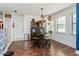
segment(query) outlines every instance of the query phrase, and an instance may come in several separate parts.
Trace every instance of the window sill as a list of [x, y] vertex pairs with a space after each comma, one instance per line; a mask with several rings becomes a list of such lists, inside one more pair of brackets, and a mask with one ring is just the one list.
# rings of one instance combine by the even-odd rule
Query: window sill
[[76, 34], [71, 33], [72, 36], [76, 36]]
[[65, 36], [66, 32], [57, 32], [55, 33], [64, 34]]

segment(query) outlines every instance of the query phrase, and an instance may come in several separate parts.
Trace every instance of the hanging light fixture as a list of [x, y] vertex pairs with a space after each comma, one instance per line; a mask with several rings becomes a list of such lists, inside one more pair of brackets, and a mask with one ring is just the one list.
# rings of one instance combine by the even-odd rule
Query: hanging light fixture
[[41, 20], [44, 20], [43, 9], [42, 7], [41, 10]]
[[39, 22], [41, 27], [43, 27], [44, 22], [46, 22], [46, 21], [43, 14], [43, 8], [41, 8], [41, 16], [39, 21], [37, 22]]
[[41, 8], [41, 15], [40, 22], [43, 22], [41, 23], [45, 22], [45, 19], [43, 13], [43, 8]]

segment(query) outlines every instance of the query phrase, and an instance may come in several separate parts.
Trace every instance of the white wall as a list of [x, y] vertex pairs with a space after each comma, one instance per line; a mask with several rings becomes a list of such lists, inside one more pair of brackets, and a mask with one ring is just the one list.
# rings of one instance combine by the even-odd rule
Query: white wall
[[[70, 31], [71, 27], [70, 23], [71, 25], [70, 18], [71, 13], [75, 12], [75, 6], [72, 6], [68, 8], [54, 14], [55, 15], [51, 15], [54, 19], [54, 30], [52, 34], [53, 41], [54, 40], [55, 40], [59, 42], [74, 48], [76, 48], [76, 36], [71, 35], [71, 29]], [[66, 16], [66, 33], [65, 34], [56, 32], [56, 22], [55, 21], [57, 16], [64, 16], [62, 15]]]
[[17, 15], [13, 14], [13, 21], [15, 25], [15, 27], [13, 29], [13, 37], [14, 41], [20, 40], [24, 40], [24, 16], [22, 15]]

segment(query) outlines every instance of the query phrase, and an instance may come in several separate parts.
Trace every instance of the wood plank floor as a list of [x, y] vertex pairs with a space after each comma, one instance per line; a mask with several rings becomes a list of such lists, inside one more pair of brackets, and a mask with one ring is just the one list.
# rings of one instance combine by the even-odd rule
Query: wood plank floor
[[12, 43], [8, 50], [13, 50], [14, 51], [14, 55], [12, 56], [77, 56], [79, 55], [75, 54], [75, 50], [72, 48], [58, 42], [54, 41], [51, 42], [51, 48], [49, 49], [33, 48], [32, 47], [32, 46], [30, 42], [26, 41], [27, 42], [23, 41], [16, 41]]

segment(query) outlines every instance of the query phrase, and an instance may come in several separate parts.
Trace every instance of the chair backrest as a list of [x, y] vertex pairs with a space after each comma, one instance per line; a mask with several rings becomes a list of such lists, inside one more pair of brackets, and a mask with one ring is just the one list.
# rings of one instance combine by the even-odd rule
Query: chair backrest
[[33, 34], [34, 33], [36, 32], [36, 29], [34, 28], [31, 29]]
[[41, 27], [40, 30], [41, 33], [44, 33], [44, 28]]
[[31, 30], [31, 37], [36, 37], [43, 38], [44, 36], [44, 28], [42, 27], [36, 28], [32, 27]]

